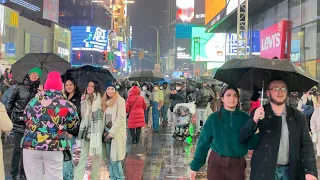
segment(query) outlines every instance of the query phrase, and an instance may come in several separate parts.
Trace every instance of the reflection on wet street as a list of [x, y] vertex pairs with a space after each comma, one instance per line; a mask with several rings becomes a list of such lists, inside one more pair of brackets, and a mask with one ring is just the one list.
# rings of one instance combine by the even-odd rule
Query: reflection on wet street
[[[157, 133], [152, 133], [152, 130], [147, 128], [143, 128], [141, 141], [138, 144], [132, 145], [131, 140], [130, 133], [128, 133], [127, 148], [127, 156], [123, 163], [126, 180], [179, 180], [185, 180], [189, 179], [188, 172], [188, 165], [192, 159], [195, 151], [195, 146], [196, 142], [194, 142], [190, 145], [180, 141], [174, 141], [172, 137], [173, 127], [171, 123], [167, 127], [163, 128]], [[5, 144], [4, 142], [4, 158], [6, 175], [7, 175], [6, 179], [11, 180], [10, 173], [10, 168], [13, 145], [12, 138], [9, 138]], [[100, 176], [100, 180], [109, 180], [108, 166], [108, 162], [103, 162], [101, 167]], [[197, 180], [206, 179], [206, 166], [204, 166], [197, 175]], [[91, 162], [89, 157], [87, 165], [87, 170], [85, 180], [90, 179]], [[79, 152], [77, 149], [74, 154], [75, 166], [79, 158]], [[249, 164], [250, 160], [248, 155], [247, 160], [248, 166], [247, 173], [251, 172]], [[318, 169], [320, 169], [320, 161], [317, 159]], [[104, 157], [105, 161], [106, 157]]]

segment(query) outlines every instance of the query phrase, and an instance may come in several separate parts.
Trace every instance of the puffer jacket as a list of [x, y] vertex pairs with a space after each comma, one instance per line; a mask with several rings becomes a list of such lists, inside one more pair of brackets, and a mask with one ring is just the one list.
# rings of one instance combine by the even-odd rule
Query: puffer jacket
[[198, 92], [197, 90], [196, 100], [195, 105], [196, 103], [196, 107], [202, 109], [206, 109], [208, 105], [208, 102], [212, 101], [214, 98], [214, 94], [212, 90], [208, 87], [202, 87]]
[[[128, 123], [128, 127], [131, 128], [137, 128], [142, 127], [145, 125], [145, 121], [144, 112], [147, 106], [146, 105], [144, 98], [141, 96], [140, 95], [140, 89], [136, 86], [134, 86], [130, 91], [129, 96], [126, 103], [126, 112], [129, 113]], [[130, 114], [129, 112], [130, 110]]]
[[17, 132], [24, 133], [25, 125], [23, 113], [29, 101], [33, 98], [34, 98], [37, 93], [37, 89], [39, 86], [40, 82], [39, 80], [34, 82], [30, 81], [29, 75], [26, 75], [24, 79], [23, 83], [19, 83], [12, 91], [8, 98], [8, 100], [6, 106], [6, 110], [13, 123], [14, 129], [13, 127], [14, 132]]
[[79, 124], [79, 120], [77, 110], [75, 106], [69, 101], [68, 102], [66, 98], [61, 91], [48, 90], [43, 92], [37, 97], [33, 98], [28, 104], [24, 112], [26, 127], [22, 141], [22, 148], [27, 149], [33, 150], [50, 151], [61, 151], [70, 149], [71, 144], [69, 139], [67, 135], [67, 132], [73, 135], [73, 136], [77, 136], [77, 131]]

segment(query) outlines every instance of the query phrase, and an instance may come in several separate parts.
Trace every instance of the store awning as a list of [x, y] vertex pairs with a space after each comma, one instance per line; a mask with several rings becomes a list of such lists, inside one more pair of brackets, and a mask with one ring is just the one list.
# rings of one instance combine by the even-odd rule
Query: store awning
[[[211, 33], [217, 33], [232, 32], [233, 28], [235, 32], [236, 31], [237, 21], [237, 9], [236, 9], [227, 16], [222, 17], [218, 22], [213, 24], [209, 22], [206, 26], [206, 32]], [[280, 3], [285, 0], [249, 0], [249, 17], [256, 14], [259, 14], [259, 11], [263, 12]], [[216, 20], [216, 17], [212, 18]], [[224, 13], [219, 13], [222, 14], [226, 14]]]

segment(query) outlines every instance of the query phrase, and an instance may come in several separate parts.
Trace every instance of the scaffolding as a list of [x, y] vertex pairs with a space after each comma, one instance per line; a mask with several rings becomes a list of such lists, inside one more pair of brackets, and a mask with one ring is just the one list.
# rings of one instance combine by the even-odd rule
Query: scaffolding
[[248, 2], [250, 0], [238, 0], [237, 17], [237, 58], [248, 58], [248, 54], [247, 50], [248, 44], [248, 7], [249, 9]]
[[200, 53], [200, 37], [194, 37], [193, 40], [194, 46], [192, 47], [194, 47], [193, 51], [194, 49], [193, 58], [194, 62], [193, 66], [194, 64], [193, 71], [194, 77], [200, 78], [199, 77], [199, 71], [197, 74], [197, 70], [198, 72], [200, 68], [200, 56], [201, 58]]

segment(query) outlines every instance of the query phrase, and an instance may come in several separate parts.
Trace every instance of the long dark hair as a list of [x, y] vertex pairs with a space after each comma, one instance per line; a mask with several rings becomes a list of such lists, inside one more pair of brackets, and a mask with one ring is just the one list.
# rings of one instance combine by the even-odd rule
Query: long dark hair
[[240, 107], [240, 94], [238, 89], [232, 86], [228, 85], [224, 87], [223, 87], [220, 94], [219, 103], [218, 101], [219, 105], [218, 103], [219, 106], [218, 111], [220, 121], [222, 119], [222, 115], [221, 111], [224, 105], [222, 101], [222, 99], [227, 91], [230, 90], [234, 90], [236, 92], [238, 99], [237, 109], [238, 108]]
[[97, 81], [93, 80], [90, 80], [87, 85], [87, 87], [90, 82], [94, 83], [94, 91], [96, 94], [97, 96], [99, 92], [100, 96], [102, 93], [100, 86], [100, 85]]
[[[72, 78], [68, 79], [65, 81], [65, 85], [67, 81], [71, 81], [71, 82], [74, 86], [75, 87], [74, 92], [74, 97], [78, 96], [82, 96], [79, 94], [81, 94], [78, 86], [76, 81]], [[64, 92], [67, 97], [69, 97], [69, 92], [66, 91], [66, 88], [64, 91], [66, 92]]]

